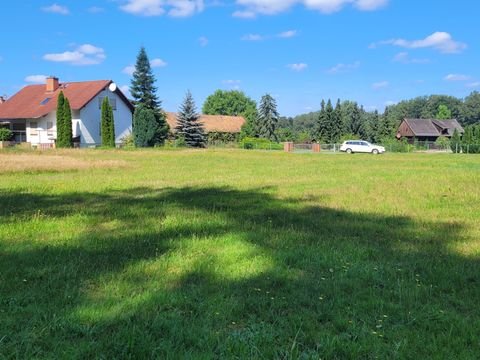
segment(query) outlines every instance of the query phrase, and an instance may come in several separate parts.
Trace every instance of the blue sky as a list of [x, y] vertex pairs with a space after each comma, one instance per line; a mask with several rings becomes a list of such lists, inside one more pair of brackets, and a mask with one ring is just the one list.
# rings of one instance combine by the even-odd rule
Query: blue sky
[[480, 90], [480, 51], [478, 19], [480, 2], [469, 0], [444, 1], [422, 0], [141, 0], [44, 0], [25, 0], [1, 4], [0, 21], [4, 30], [0, 44], [0, 94], [12, 95], [26, 84], [42, 82], [46, 75], [54, 75], [65, 81], [112, 79], [125, 90], [130, 82], [130, 67], [134, 62], [140, 46], [146, 46], [157, 80], [158, 94], [166, 111], [176, 111], [187, 89], [191, 89], [199, 108], [207, 96], [217, 89], [240, 89], [257, 101], [267, 91], [276, 97], [281, 115], [294, 115], [318, 109], [322, 97], [356, 100], [370, 110], [405, 99], [434, 93], [464, 97], [474, 90]]

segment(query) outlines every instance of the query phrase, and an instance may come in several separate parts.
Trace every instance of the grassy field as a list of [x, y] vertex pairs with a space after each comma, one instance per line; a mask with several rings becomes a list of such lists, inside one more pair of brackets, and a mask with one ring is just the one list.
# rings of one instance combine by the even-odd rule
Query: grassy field
[[324, 155], [232, 150], [212, 151], [77, 151], [26, 153], [0, 152], [0, 358], [70, 358], [255, 359], [379, 359], [479, 359], [480, 343], [480, 157], [442, 154]]

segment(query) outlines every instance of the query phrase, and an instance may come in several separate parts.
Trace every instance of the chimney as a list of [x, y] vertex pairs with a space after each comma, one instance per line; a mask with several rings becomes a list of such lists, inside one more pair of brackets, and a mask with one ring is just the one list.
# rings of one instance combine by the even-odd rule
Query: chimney
[[53, 76], [51, 76], [46, 79], [46, 91], [48, 92], [52, 92], [56, 91], [59, 87], [59, 79]]
[[4, 104], [2, 103], [6, 102], [6, 96], [0, 96], [0, 104]]

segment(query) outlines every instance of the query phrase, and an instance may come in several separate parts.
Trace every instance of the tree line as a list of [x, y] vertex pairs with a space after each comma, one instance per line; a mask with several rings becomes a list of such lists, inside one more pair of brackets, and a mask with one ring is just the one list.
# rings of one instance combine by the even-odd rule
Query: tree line
[[279, 122], [278, 137], [283, 141], [317, 141], [333, 143], [348, 138], [360, 138], [374, 142], [380, 142], [394, 139], [397, 130], [401, 122], [406, 118], [431, 119], [457, 119], [462, 126], [480, 124], [480, 93], [475, 91], [464, 99], [459, 99], [451, 96], [439, 95], [425, 96], [403, 101], [394, 105], [387, 106], [382, 114], [377, 111], [367, 111], [355, 101], [337, 101], [335, 108], [330, 100], [322, 100], [319, 111], [304, 114], [294, 117], [282, 117]]

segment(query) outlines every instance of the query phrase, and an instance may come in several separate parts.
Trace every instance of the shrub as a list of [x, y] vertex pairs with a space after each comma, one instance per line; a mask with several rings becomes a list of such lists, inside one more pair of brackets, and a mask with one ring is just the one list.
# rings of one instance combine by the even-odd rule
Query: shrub
[[440, 136], [435, 142], [436, 146], [445, 150], [450, 149], [450, 139], [444, 136]]
[[6, 128], [0, 128], [0, 141], [9, 141], [11, 138], [13, 134], [11, 130]]
[[398, 140], [394, 138], [385, 138], [380, 141], [380, 142], [386, 149], [387, 151], [391, 152], [395, 152], [404, 153], [414, 151], [412, 150], [416, 147], [413, 145], [409, 144], [406, 138], [401, 138], [403, 139]]
[[124, 136], [121, 140], [121, 147], [126, 147], [130, 148], [135, 147], [135, 141], [134, 137], [132, 133], [129, 134]]
[[240, 147], [244, 149], [248, 149], [269, 150], [283, 150], [283, 145], [279, 143], [269, 141], [268, 139], [245, 137], [240, 144]]

